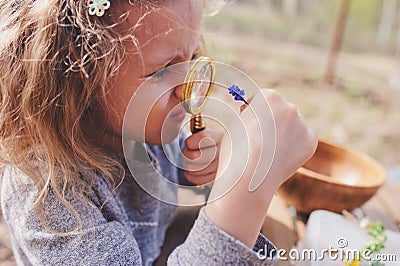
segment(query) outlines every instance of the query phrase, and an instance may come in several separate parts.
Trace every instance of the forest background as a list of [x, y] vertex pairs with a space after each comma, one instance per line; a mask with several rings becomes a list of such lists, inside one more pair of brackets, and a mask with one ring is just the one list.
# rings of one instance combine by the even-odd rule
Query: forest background
[[[260, 87], [274, 88], [297, 106], [309, 125], [317, 130], [320, 138], [360, 151], [371, 156], [387, 168], [400, 163], [400, 0], [237, 0], [231, 1], [214, 16], [207, 17], [204, 22], [209, 54], [217, 60], [231, 64], [250, 75]], [[332, 47], [340, 41], [340, 49], [336, 56], [332, 53]], [[334, 77], [327, 82], [328, 64]], [[342, 32], [342, 40], [338, 39], [340, 24], [344, 25]], [[332, 70], [332, 55], [336, 60]]]

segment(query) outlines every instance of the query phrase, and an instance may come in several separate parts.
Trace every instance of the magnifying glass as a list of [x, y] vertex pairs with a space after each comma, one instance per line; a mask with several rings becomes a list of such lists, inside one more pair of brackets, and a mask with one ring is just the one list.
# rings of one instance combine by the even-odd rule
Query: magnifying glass
[[196, 133], [205, 129], [205, 123], [201, 114], [201, 110], [202, 111], [206, 103], [208, 97], [211, 93], [213, 89], [214, 84], [215, 72], [215, 65], [212, 59], [208, 57], [199, 57], [193, 64], [190, 68], [185, 78], [182, 90], [181, 100], [182, 100], [184, 108], [188, 113], [192, 114], [191, 123], [191, 132]]

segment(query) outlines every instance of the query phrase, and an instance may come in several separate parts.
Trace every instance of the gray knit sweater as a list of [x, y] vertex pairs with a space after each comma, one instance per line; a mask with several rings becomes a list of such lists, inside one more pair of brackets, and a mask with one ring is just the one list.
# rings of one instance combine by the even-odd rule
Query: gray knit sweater
[[[4, 217], [9, 227], [14, 254], [18, 265], [152, 265], [159, 255], [167, 228], [176, 213], [176, 207], [159, 201], [143, 191], [129, 174], [115, 192], [100, 176], [96, 178], [90, 193], [80, 198], [67, 190], [64, 196], [77, 211], [81, 221], [81, 230], [66, 236], [59, 236], [47, 231], [41, 223], [34, 203], [37, 197], [37, 192], [30, 178], [13, 166], [5, 166], [2, 172], [1, 200]], [[261, 233], [255, 246], [252, 250], [213, 224], [202, 209], [185, 242], [173, 251], [168, 260], [168, 265], [271, 265], [272, 259], [259, 260], [257, 251], [266, 247], [270, 250], [276, 249]], [[51, 229], [60, 232], [67, 232], [77, 227], [78, 221], [50, 190], [44, 204], [45, 216]], [[178, 172], [174, 166], [168, 164], [164, 154], [158, 146], [151, 146], [151, 154], [157, 160], [163, 174], [173, 182], [178, 181]], [[152, 175], [149, 165], [138, 162], [136, 167], [141, 167], [143, 175]], [[169, 145], [175, 145], [177, 141]]]

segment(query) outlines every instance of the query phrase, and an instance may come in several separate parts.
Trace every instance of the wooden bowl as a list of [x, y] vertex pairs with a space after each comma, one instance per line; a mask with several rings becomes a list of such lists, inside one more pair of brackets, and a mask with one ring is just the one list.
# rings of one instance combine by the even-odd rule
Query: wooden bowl
[[299, 212], [308, 213], [317, 209], [324, 209], [339, 213], [344, 209], [351, 210], [360, 206], [373, 196], [384, 183], [386, 179], [385, 172], [381, 165], [371, 158], [361, 153], [320, 140], [316, 152], [310, 160], [302, 167], [279, 188], [278, 194], [284, 198], [288, 204], [293, 205]]

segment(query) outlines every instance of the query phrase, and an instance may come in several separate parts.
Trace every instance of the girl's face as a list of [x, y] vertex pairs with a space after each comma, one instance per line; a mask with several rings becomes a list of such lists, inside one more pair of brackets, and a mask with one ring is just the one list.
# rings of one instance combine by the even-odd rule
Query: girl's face
[[[131, 38], [123, 42], [126, 53], [126, 57], [116, 76], [110, 82], [106, 97], [106, 104], [100, 104], [101, 108], [96, 115], [96, 119], [100, 128], [107, 128], [102, 132], [100, 137], [102, 142], [114, 149], [121, 150], [122, 127], [126, 110], [130, 100], [141, 84], [153, 74], [159, 72], [156, 76], [145, 82], [153, 85], [148, 88], [140, 88], [140, 99], [136, 99], [140, 104], [129, 106], [129, 110], [134, 109], [134, 118], [124, 123], [133, 122], [129, 134], [133, 140], [141, 140], [154, 145], [173, 140], [178, 134], [184, 115], [184, 110], [180, 107], [181, 93], [181, 85], [177, 86], [171, 81], [168, 85], [168, 78], [163, 77], [164, 68], [182, 62], [194, 59], [200, 51], [201, 45], [199, 30], [202, 14], [202, 1], [196, 0], [177, 0], [173, 1], [161, 1], [156, 8], [148, 8], [138, 5], [130, 5], [128, 0], [121, 3], [121, 7], [112, 11], [111, 16], [118, 16], [128, 11], [129, 13], [126, 23], [129, 28], [129, 32], [138, 41], [137, 48]], [[142, 117], [145, 112], [142, 107], [152, 106], [151, 111], [147, 117]], [[161, 130], [163, 130], [163, 136], [161, 142]], [[159, 86], [159, 90], [152, 88]]]

